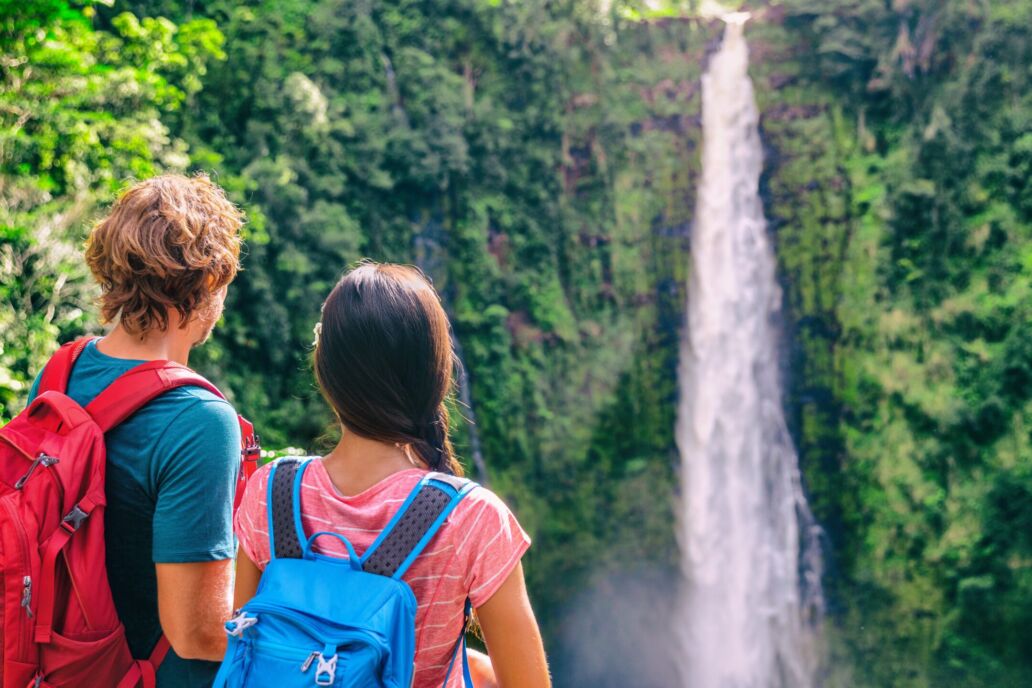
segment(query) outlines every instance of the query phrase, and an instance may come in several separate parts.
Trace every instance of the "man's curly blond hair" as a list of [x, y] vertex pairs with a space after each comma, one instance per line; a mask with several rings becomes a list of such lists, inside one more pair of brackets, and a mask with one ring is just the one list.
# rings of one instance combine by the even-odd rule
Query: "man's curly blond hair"
[[239, 265], [240, 231], [244, 218], [240, 210], [226, 198], [225, 193], [204, 174], [188, 177], [176, 174], [166, 174], [135, 184], [120, 196], [107, 216], [93, 227], [87, 240], [85, 258], [102, 291], [100, 302], [102, 317], [107, 322], [117, 321], [131, 334], [141, 335], [154, 329], [164, 331], [168, 328], [170, 311], [177, 311], [184, 326], [194, 315], [203, 315], [217, 308], [219, 292], [235, 278]]

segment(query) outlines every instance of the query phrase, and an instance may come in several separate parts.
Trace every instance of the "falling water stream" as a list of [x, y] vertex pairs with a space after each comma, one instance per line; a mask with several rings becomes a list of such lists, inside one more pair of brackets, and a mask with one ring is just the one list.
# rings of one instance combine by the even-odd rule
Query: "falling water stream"
[[752, 85], [747, 73], [748, 49], [743, 34], [747, 13], [722, 14], [726, 24], [722, 45], [712, 57], [702, 82], [704, 144], [701, 183], [692, 238], [692, 273], [688, 298], [688, 327], [681, 353], [677, 439], [682, 459], [683, 506], [681, 528], [682, 561], [685, 580], [681, 612], [683, 686], [694, 688], [812, 688], [815, 684], [816, 628], [821, 608], [819, 535], [801, 489], [797, 457], [782, 411], [777, 320], [781, 296], [758, 188], [763, 158]]

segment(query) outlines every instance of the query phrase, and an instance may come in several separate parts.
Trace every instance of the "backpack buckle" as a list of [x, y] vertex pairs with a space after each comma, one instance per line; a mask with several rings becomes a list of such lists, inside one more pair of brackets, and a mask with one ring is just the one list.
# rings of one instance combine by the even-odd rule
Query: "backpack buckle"
[[321, 686], [330, 686], [334, 683], [338, 657], [335, 653], [328, 661], [320, 652], [317, 658], [318, 663], [315, 675], [315, 684]]
[[244, 438], [244, 446], [242, 450], [242, 459], [245, 461], [256, 461], [260, 459], [261, 455], [261, 446], [260, 437], [256, 432]]
[[77, 503], [72, 509], [62, 520], [61, 525], [68, 531], [72, 533], [76, 532], [87, 518], [89, 514], [82, 510]]
[[259, 619], [255, 616], [249, 616], [246, 612], [242, 611], [225, 623], [225, 628], [228, 635], [235, 637], [240, 637], [246, 629], [256, 624]]

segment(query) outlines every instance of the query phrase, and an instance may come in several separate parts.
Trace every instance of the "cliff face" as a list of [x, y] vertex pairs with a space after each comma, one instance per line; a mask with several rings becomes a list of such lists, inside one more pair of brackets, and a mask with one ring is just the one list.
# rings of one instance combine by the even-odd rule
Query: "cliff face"
[[[559, 257], [556, 267], [540, 265], [543, 279], [551, 268], [557, 271], [562, 302], [570, 306], [570, 336], [547, 333], [533, 314], [509, 313], [506, 341], [491, 360], [469, 358], [475, 394], [493, 485], [507, 495], [528, 520], [536, 539], [527, 560], [528, 579], [548, 633], [556, 681], [563, 685], [627, 685], [648, 676], [659, 686], [675, 681], [668, 637], [670, 604], [676, 593], [677, 454], [673, 436], [677, 396], [677, 363], [684, 311], [695, 186], [699, 173], [701, 92], [700, 79], [708, 47], [719, 37], [719, 27], [689, 19], [623, 25], [615, 39], [572, 67], [562, 123]], [[498, 370], [513, 371], [510, 386], [499, 384]], [[610, 648], [600, 655], [599, 642]]]
[[1031, 307], [1027, 255], [1030, 237], [1025, 166], [1029, 121], [1027, 23], [1029, 8], [1020, 2], [988, 11], [959, 3], [912, 3], [892, 9], [837, 2], [822, 9], [792, 2], [772, 4], [751, 27], [752, 58], [768, 155], [764, 194], [781, 266], [788, 315], [790, 407], [811, 502], [829, 537], [830, 685], [1022, 685], [1028, 681], [1029, 648], [1019, 629], [1030, 617], [1029, 515], [1030, 475], [1027, 325]]

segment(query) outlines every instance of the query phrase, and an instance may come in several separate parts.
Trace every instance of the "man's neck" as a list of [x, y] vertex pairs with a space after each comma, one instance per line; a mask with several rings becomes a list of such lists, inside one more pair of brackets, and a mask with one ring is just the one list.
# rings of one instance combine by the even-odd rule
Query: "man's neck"
[[180, 328], [178, 322], [171, 322], [165, 331], [153, 330], [142, 335], [131, 334], [119, 325], [97, 343], [98, 351], [104, 354], [116, 358], [139, 360], [168, 360], [187, 365], [189, 354], [193, 344], [190, 330]]

